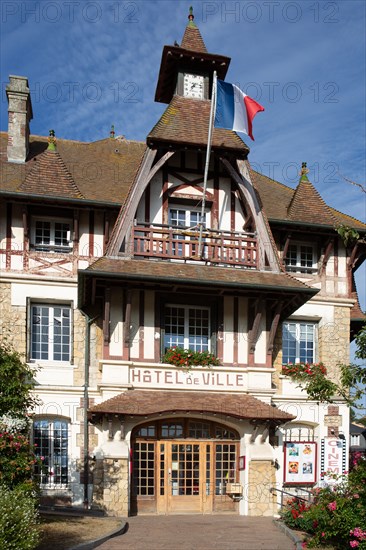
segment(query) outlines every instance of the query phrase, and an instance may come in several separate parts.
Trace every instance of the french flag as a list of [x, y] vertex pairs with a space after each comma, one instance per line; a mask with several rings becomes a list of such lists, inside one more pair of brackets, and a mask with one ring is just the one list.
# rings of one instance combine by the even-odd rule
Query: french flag
[[214, 127], [228, 129], [247, 134], [254, 141], [252, 130], [252, 121], [257, 113], [266, 109], [243, 92], [236, 85], [219, 80], [217, 80], [217, 90], [216, 109]]

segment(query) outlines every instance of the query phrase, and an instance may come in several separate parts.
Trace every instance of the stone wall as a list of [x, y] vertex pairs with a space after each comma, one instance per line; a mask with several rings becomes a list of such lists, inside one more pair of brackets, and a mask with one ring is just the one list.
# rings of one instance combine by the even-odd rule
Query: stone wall
[[350, 324], [350, 312], [349, 308], [343, 307], [334, 307], [334, 322], [319, 327], [319, 358], [327, 368], [328, 377], [333, 381], [338, 383], [340, 374], [338, 364], [349, 364], [349, 346]]
[[21, 306], [13, 307], [11, 304], [11, 283], [2, 283], [0, 286], [0, 341], [5, 341], [13, 347], [17, 352], [24, 354], [26, 353], [26, 308]]
[[109, 515], [116, 516], [128, 516], [128, 462], [127, 458], [105, 458], [103, 459], [97, 459], [94, 467], [93, 476], [93, 505], [106, 511]]
[[270, 493], [270, 489], [275, 486], [275, 469], [271, 460], [265, 460], [261, 461], [257, 460], [253, 460], [249, 462], [249, 481], [246, 493], [246, 497], [248, 500], [248, 516], [272, 516], [277, 512], [276, 497]]

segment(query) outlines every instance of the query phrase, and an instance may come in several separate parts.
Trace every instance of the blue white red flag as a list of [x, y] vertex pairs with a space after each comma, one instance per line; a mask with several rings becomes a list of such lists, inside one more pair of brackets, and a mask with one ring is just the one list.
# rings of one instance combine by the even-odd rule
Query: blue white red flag
[[217, 90], [216, 109], [214, 125], [217, 128], [222, 128], [229, 129], [247, 134], [254, 141], [252, 130], [252, 121], [257, 113], [266, 109], [247, 95], [235, 85], [217, 79]]

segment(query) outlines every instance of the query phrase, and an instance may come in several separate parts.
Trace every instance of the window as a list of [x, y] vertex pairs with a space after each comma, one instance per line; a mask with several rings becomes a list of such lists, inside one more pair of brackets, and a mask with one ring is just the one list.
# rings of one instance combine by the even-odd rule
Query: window
[[33, 430], [33, 439], [35, 446], [35, 452], [38, 457], [42, 457], [43, 466], [41, 468], [37, 467], [36, 472], [42, 486], [53, 487], [63, 487], [67, 486], [68, 480], [68, 422], [64, 420], [39, 419], [34, 421]]
[[[185, 209], [181, 207], [179, 208], [169, 208], [169, 226], [178, 227], [182, 229], [189, 230], [190, 235], [183, 235], [181, 230], [178, 234], [173, 234], [173, 239], [179, 241], [177, 244], [173, 243], [173, 254], [176, 256], [190, 256], [197, 254], [198, 250], [197, 241], [198, 243], [201, 215], [201, 210], [195, 209]], [[203, 228], [205, 228], [207, 225], [209, 215], [204, 212], [202, 219]], [[185, 244], [184, 241], [196, 241], [196, 244]], [[204, 242], [205, 238], [201, 241]]]
[[31, 306], [31, 314], [30, 327], [31, 331], [30, 346], [30, 360], [57, 361], [69, 362], [71, 354], [71, 307], [62, 305], [35, 304]]
[[302, 244], [299, 243], [295, 244], [291, 244], [288, 248], [287, 255], [285, 260], [288, 271], [303, 273], [312, 273], [317, 269], [316, 266], [314, 250], [313, 246], [309, 244]]
[[360, 446], [360, 435], [356, 434], [351, 434], [350, 441], [350, 445], [353, 446]]
[[59, 252], [67, 253], [71, 251], [72, 247], [71, 236], [71, 222], [66, 220], [57, 220], [35, 219], [33, 230], [32, 248], [38, 251]]
[[209, 338], [210, 332], [210, 309], [201, 307], [176, 305], [171, 305], [167, 304], [165, 308], [165, 332], [164, 345], [165, 351], [169, 348], [174, 346], [195, 351], [210, 351], [210, 342]]
[[285, 322], [283, 325], [282, 341], [283, 359], [283, 363], [291, 363], [308, 362], [310, 363], [315, 361], [316, 324], [308, 322]]

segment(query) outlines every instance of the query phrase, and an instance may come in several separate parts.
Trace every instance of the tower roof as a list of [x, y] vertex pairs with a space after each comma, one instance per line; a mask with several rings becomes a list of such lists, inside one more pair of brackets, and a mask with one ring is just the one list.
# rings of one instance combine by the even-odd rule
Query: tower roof
[[176, 90], [178, 72], [183, 71], [197, 73], [205, 73], [211, 75], [215, 69], [219, 79], [224, 80], [231, 60], [229, 57], [216, 54], [208, 53], [199, 29], [195, 23], [192, 8], [190, 8], [189, 21], [185, 29], [181, 45], [175, 43], [173, 46], [165, 45], [163, 49], [159, 75], [155, 95], [155, 101], [169, 104]]
[[313, 185], [308, 179], [307, 175], [308, 171], [306, 167], [306, 163], [302, 163], [302, 167], [300, 180], [288, 208], [287, 216], [289, 220], [299, 221], [307, 223], [314, 223], [322, 225], [335, 225], [338, 221], [332, 213], [330, 209], [320, 195]]
[[72, 176], [66, 166], [61, 156], [57, 151], [55, 134], [53, 130], [50, 130], [50, 135], [48, 139], [48, 149], [41, 154], [21, 185], [19, 191], [37, 195], [41, 195], [46, 194], [50, 196], [54, 195], [58, 197], [62, 196], [70, 198], [84, 198], [77, 186]]
[[189, 21], [186, 27], [182, 41], [180, 47], [184, 49], [193, 51], [198, 52], [207, 53], [207, 49], [205, 45], [204, 41], [199, 30], [197, 26], [194, 22], [193, 8], [190, 6], [190, 12], [188, 16]]
[[[175, 95], [167, 108], [157, 123], [147, 137], [147, 144], [153, 146], [156, 142], [189, 146], [191, 146], [207, 148], [207, 141], [210, 111], [210, 101], [185, 98]], [[230, 130], [214, 128], [213, 132], [212, 145], [213, 149], [223, 149], [235, 151], [236, 154], [242, 158], [246, 158], [249, 151], [248, 147], [236, 133]]]

